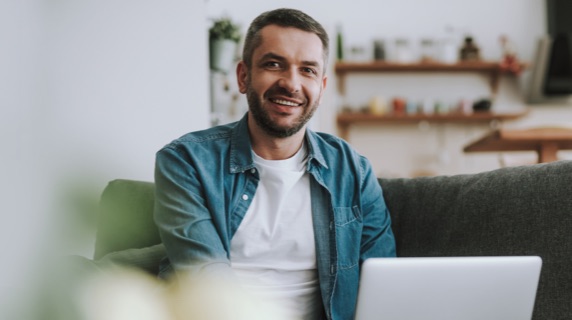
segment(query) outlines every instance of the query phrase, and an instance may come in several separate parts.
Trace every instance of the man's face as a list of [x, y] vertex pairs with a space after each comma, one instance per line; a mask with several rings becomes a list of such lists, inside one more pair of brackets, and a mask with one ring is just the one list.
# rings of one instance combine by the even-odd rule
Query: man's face
[[261, 30], [262, 44], [253, 51], [252, 65], [249, 71], [242, 61], [237, 68], [239, 87], [241, 93], [246, 93], [250, 112], [255, 124], [270, 136], [282, 138], [291, 136], [301, 130], [310, 119], [320, 103], [327, 79], [324, 75], [324, 54], [321, 41], [317, 35], [294, 28], [286, 28], [273, 25], [268, 25]]

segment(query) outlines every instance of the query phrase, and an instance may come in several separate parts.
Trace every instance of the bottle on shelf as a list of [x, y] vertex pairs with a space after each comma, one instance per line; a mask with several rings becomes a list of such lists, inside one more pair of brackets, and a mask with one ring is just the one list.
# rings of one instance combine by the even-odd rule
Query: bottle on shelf
[[338, 61], [343, 61], [344, 57], [344, 49], [343, 36], [341, 24], [337, 26], [336, 43], [336, 56]]
[[441, 62], [451, 64], [458, 62], [458, 54], [457, 43], [455, 40], [455, 32], [453, 27], [447, 26], [445, 29], [446, 34], [444, 39], [441, 42], [441, 50], [440, 58]]
[[474, 42], [473, 37], [469, 36], [466, 36], [463, 45], [460, 50], [460, 60], [465, 61], [476, 61], [480, 60], [480, 52], [479, 48]]

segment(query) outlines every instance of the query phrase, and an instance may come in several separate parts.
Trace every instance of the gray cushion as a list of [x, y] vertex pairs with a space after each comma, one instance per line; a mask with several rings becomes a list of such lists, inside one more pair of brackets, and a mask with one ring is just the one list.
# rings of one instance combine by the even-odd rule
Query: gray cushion
[[534, 319], [568, 319], [572, 314], [572, 248], [572, 161], [561, 161], [552, 163], [500, 169], [471, 175], [443, 176], [409, 179], [380, 179], [388, 207], [392, 216], [392, 227], [395, 234], [398, 256], [451, 256], [540, 255], [544, 261], [538, 293]]

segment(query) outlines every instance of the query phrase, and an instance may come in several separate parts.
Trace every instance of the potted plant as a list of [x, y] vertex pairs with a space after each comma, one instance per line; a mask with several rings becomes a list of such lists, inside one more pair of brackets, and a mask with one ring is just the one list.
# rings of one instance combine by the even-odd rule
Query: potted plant
[[231, 68], [234, 61], [238, 45], [241, 38], [241, 33], [239, 25], [235, 24], [229, 17], [221, 17], [213, 21], [213, 24], [209, 30], [210, 69], [227, 73]]

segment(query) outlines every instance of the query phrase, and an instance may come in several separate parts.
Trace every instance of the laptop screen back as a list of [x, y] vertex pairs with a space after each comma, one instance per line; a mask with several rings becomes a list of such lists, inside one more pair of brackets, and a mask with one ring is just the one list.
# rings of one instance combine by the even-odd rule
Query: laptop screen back
[[496, 319], [531, 320], [542, 261], [539, 257], [520, 257], [454, 257], [432, 258], [374, 258], [366, 260], [362, 266], [355, 320], [395, 320], [400, 319], [449, 320]]

